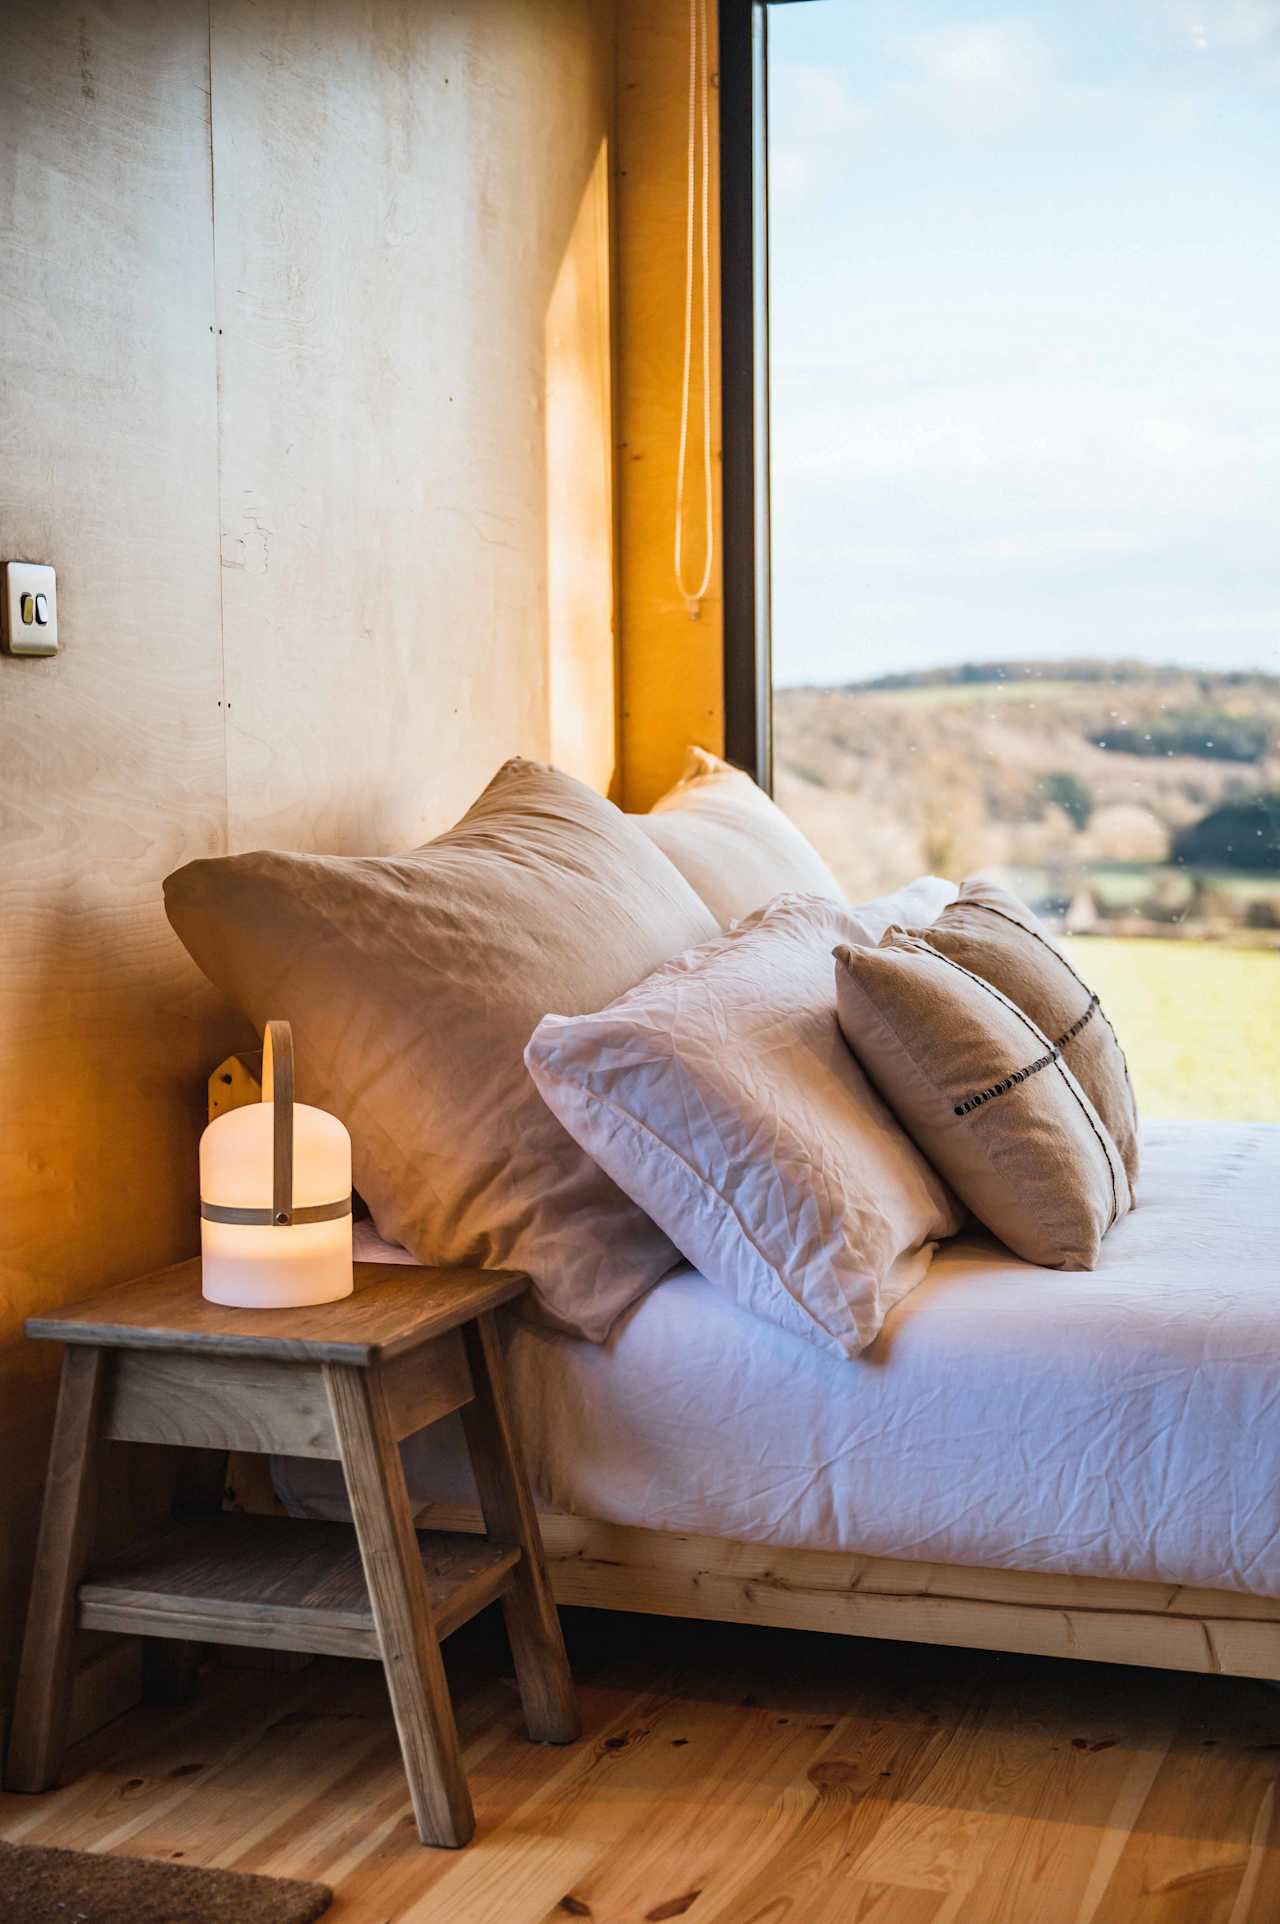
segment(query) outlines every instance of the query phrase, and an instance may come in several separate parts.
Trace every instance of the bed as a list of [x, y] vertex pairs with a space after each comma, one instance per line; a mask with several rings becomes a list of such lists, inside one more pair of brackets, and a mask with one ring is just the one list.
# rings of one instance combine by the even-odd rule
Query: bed
[[[1114, 1230], [1093, 1272], [1033, 1269], [981, 1234], [948, 1244], [863, 1358], [842, 1361], [748, 1316], [685, 1265], [647, 1293], [602, 1346], [513, 1321], [508, 1354], [556, 1592], [564, 1603], [1280, 1679], [1280, 1263], [1280, 1130], [1237, 1124], [1162, 1123], [1147, 1128], [1141, 1205]], [[439, 1432], [406, 1445], [410, 1488], [425, 1517], [452, 1527], [480, 1527], [460, 1448]], [[322, 1464], [278, 1462], [276, 1486], [292, 1510], [338, 1515], [342, 1499]], [[363, 1226], [360, 1256], [411, 1261]]]
[[[1136, 1105], [1120, 1043], [1087, 986], [1026, 907], [991, 879], [919, 877], [888, 896], [849, 905], [817, 854], [746, 775], [695, 749], [684, 777], [646, 816], [630, 817], [562, 772], [515, 757], [444, 836], [397, 857], [326, 857], [265, 851], [192, 863], [165, 881], [169, 919], [197, 962], [261, 1030], [275, 1014], [293, 1021], [301, 1085], [352, 1132], [355, 1183], [384, 1235], [430, 1266], [480, 1262], [531, 1277], [530, 1309], [508, 1327], [511, 1373], [560, 1602], [1280, 1679], [1280, 1264], [1280, 1128], [1164, 1122], [1148, 1129], [1139, 1173]], [[406, 1445], [410, 1488], [424, 1520], [462, 1529], [480, 1526], [460, 1447], [439, 1432]], [[277, 1463], [277, 1489], [294, 1511], [334, 1515], [343, 1499], [318, 1464]], [[228, 1107], [260, 1094], [250, 1067], [224, 1064], [210, 1085]], [[884, 1038], [911, 1036], [930, 1072], [903, 1076]], [[407, 1259], [364, 1228], [360, 1256]], [[977, 1217], [1003, 1237], [954, 1232]]]

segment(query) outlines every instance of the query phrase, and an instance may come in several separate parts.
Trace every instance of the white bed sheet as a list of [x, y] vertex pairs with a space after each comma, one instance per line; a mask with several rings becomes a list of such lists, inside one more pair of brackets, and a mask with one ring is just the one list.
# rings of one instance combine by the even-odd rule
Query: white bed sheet
[[[1095, 1272], [1037, 1270], [976, 1235], [945, 1246], [924, 1282], [894, 1311], [876, 1344], [845, 1362], [745, 1314], [689, 1268], [677, 1271], [636, 1304], [604, 1347], [516, 1323], [508, 1350], [527, 1458], [540, 1499], [553, 1508], [613, 1522], [779, 1544], [996, 1567], [1173, 1581], [1280, 1596], [1280, 1128], [1173, 1122], [1147, 1128], [1138, 1208], [1110, 1234]], [[418, 1500], [474, 1501], [455, 1419], [405, 1445], [411, 1490]], [[342, 1512], [331, 1465], [280, 1464], [281, 1494], [310, 1515]], [[362, 1255], [397, 1254], [366, 1242]]]

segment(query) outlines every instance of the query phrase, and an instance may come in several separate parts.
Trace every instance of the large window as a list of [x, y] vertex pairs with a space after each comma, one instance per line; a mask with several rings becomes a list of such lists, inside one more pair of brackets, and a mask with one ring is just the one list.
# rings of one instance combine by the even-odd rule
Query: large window
[[857, 897], [928, 867], [954, 877], [982, 868], [1008, 880], [1061, 930], [1114, 1017], [1148, 1114], [1280, 1119], [1280, 12], [1269, 0], [1072, 0], [983, 16], [942, 0], [834, 1], [772, 10], [769, 27], [770, 334], [775, 791]]

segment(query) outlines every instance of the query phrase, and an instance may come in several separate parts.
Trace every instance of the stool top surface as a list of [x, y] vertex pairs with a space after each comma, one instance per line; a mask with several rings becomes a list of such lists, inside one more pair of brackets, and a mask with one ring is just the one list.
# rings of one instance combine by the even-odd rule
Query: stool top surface
[[197, 1257], [26, 1321], [27, 1336], [79, 1344], [365, 1365], [403, 1353], [523, 1294], [529, 1281], [520, 1273], [471, 1269], [441, 1269], [397, 1263], [354, 1263], [354, 1294], [327, 1304], [277, 1309], [234, 1308], [209, 1302], [201, 1295], [201, 1263]]

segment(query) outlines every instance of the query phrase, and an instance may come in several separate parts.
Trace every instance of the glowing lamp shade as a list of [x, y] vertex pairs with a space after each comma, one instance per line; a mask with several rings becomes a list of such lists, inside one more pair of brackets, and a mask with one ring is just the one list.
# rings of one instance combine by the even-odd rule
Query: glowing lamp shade
[[293, 1050], [289, 1024], [273, 1020], [265, 1029], [261, 1102], [227, 1112], [209, 1124], [200, 1142], [200, 1172], [203, 1296], [214, 1302], [231, 1306], [273, 1308], [323, 1303], [346, 1296], [353, 1291], [350, 1136], [341, 1122], [326, 1112], [293, 1100]]

